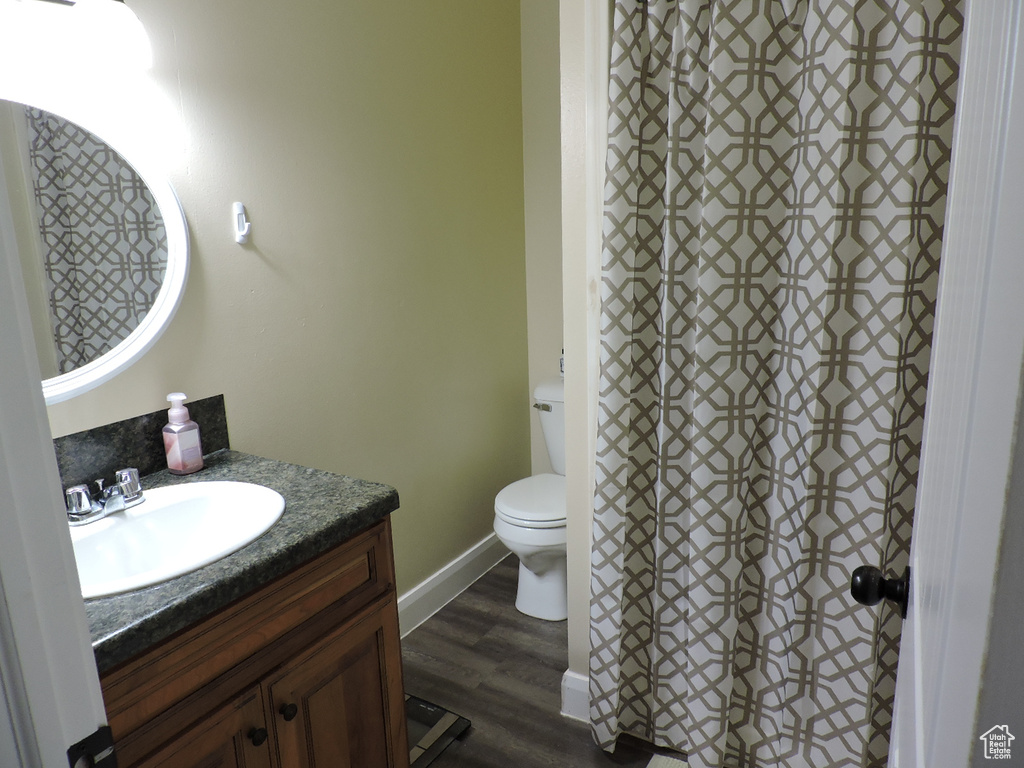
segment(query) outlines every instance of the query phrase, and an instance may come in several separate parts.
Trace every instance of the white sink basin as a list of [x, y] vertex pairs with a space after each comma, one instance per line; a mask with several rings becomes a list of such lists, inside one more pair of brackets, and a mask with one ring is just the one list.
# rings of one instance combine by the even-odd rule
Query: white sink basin
[[283, 514], [285, 502], [280, 494], [268, 488], [250, 483], [226, 481], [209, 481], [144, 490], [145, 501], [137, 506], [92, 523], [70, 528], [84, 599], [126, 592], [162, 582], [195, 570], [235, 552], [267, 531]]

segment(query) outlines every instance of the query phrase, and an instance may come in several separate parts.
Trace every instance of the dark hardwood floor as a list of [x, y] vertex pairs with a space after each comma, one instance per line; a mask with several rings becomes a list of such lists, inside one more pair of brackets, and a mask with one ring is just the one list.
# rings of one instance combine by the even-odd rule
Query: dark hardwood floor
[[430, 768], [612, 768], [616, 766], [645, 767], [652, 755], [633, 744], [620, 744], [611, 756], [594, 746], [588, 725], [560, 716], [560, 682], [567, 665], [566, 623], [537, 620], [519, 613], [514, 606], [519, 562], [512, 555], [402, 641], [405, 691], [453, 711], [473, 721], [469, 731], [445, 750]]

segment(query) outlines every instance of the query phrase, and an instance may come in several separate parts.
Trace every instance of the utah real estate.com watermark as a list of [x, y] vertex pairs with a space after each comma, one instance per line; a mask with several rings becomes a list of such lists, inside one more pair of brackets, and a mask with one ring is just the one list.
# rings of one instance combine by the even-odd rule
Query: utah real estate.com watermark
[[991, 728], [979, 737], [984, 744], [984, 759], [1007, 760], [1011, 758], [1011, 743], [1015, 738], [1010, 732], [1007, 725], [998, 725]]

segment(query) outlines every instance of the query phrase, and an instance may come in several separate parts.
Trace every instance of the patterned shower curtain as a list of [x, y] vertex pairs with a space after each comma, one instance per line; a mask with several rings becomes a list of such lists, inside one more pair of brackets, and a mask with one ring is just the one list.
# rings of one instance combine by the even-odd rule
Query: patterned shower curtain
[[606, 194], [600, 397], [591, 612], [591, 718], [596, 740], [607, 749], [624, 732], [686, 753], [690, 768], [830, 768], [886, 765], [901, 620], [891, 608], [858, 607], [848, 595], [849, 574], [862, 563], [901, 573], [909, 550], [951, 142], [962, 14], [958, 0], [616, 0], [612, 43], [610, 138]]
[[46, 272], [49, 282], [49, 305], [59, 373], [66, 373], [99, 357], [125, 339], [150, 311], [162, 284], [167, 258], [166, 232], [152, 193], [128, 162], [108, 145], [83, 127], [43, 110], [29, 107], [25, 111], [28, 125], [29, 153]]

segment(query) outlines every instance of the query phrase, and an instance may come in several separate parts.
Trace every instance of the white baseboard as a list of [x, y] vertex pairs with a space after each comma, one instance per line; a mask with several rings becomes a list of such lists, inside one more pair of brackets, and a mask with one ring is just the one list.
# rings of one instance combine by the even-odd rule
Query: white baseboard
[[588, 676], [577, 673], [567, 669], [563, 676], [561, 686], [561, 713], [564, 717], [589, 723], [589, 713], [590, 701]]
[[492, 533], [419, 584], [399, 597], [398, 607], [400, 630], [403, 637], [427, 620], [510, 553], [493, 532]]

